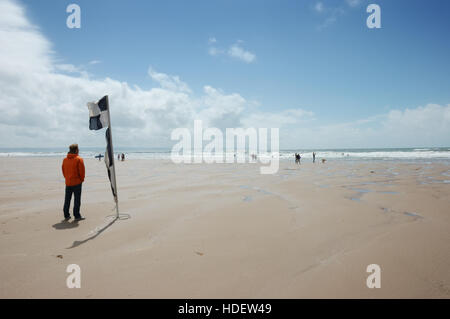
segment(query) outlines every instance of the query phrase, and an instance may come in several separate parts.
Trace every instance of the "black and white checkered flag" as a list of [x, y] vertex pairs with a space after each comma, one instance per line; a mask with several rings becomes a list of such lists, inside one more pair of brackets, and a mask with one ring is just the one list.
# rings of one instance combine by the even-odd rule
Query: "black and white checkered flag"
[[96, 103], [92, 102], [87, 103], [90, 118], [89, 127], [90, 130], [98, 130], [105, 127], [109, 127], [109, 113], [108, 115], [109, 110], [108, 105], [107, 96], [105, 96]]

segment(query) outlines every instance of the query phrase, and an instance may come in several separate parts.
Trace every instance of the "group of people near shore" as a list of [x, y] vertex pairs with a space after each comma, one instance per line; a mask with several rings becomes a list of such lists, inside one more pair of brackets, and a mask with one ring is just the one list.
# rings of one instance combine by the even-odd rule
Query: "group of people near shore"
[[[117, 154], [117, 160], [120, 161], [124, 161], [125, 159], [125, 155], [124, 153], [121, 153]], [[97, 155], [94, 157], [99, 159], [100, 162], [101, 160], [104, 156], [101, 154]]]
[[[297, 164], [301, 164], [301, 155], [299, 153], [295, 153], [295, 163]], [[316, 158], [316, 154], [314, 151], [312, 154], [313, 163], [315, 163]], [[325, 159], [322, 159], [322, 163], [325, 163]]]

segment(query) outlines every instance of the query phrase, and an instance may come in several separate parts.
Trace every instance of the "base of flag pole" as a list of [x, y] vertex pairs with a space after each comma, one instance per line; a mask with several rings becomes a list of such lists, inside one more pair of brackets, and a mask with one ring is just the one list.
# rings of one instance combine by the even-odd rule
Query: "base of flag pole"
[[126, 220], [131, 218], [131, 215], [127, 212], [121, 212], [123, 213], [119, 213], [119, 215], [115, 214], [113, 215], [109, 215], [105, 217], [107, 218], [111, 218], [111, 220]]
[[116, 200], [116, 205], [114, 209], [115, 209], [116, 212], [115, 219], [122, 220], [130, 219], [131, 217], [131, 215], [126, 212], [124, 212], [120, 213], [118, 207], [118, 203]]
[[116, 214], [116, 219], [121, 220], [126, 220], [131, 218], [131, 215], [129, 213], [125, 212], [121, 213], [119, 213], [118, 217]]

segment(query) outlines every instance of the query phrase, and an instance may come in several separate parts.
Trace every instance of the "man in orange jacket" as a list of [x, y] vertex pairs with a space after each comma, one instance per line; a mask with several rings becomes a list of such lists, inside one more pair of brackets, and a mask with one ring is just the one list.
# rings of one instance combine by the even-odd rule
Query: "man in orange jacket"
[[65, 197], [64, 208], [63, 208], [65, 220], [69, 220], [70, 218], [69, 209], [72, 196], [72, 192], [74, 195], [74, 202], [73, 213], [75, 221], [84, 220], [85, 218], [80, 215], [81, 194], [82, 188], [82, 184], [84, 180], [85, 176], [85, 168], [83, 160], [78, 154], [79, 153], [78, 144], [73, 144], [69, 146], [69, 152], [66, 158], [64, 158], [62, 166], [62, 171], [65, 178], [65, 182], [66, 186], [65, 191]]

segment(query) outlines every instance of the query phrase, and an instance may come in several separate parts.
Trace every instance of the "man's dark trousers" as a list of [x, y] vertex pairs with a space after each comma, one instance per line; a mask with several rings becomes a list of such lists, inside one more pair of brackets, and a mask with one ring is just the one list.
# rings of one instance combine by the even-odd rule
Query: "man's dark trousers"
[[74, 218], [81, 218], [80, 212], [81, 196], [82, 188], [82, 184], [78, 184], [80, 185], [70, 186], [66, 186], [65, 193], [65, 199], [63, 211], [64, 211], [64, 217], [66, 218], [70, 218], [69, 209], [72, 196], [72, 192], [74, 195], [74, 205], [73, 212]]

